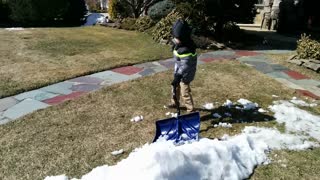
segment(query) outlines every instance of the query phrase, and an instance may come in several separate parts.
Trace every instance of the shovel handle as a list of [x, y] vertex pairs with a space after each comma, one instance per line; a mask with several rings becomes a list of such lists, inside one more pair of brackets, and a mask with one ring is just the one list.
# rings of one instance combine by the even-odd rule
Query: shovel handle
[[175, 102], [177, 109], [177, 113], [179, 117], [180, 115], [180, 103], [179, 103], [176, 91], [177, 91], [177, 85], [173, 85], [173, 98]]

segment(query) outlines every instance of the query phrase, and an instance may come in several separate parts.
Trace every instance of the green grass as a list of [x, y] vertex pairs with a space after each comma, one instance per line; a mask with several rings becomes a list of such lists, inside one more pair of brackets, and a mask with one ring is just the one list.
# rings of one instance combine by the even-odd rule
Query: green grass
[[45, 28], [27, 29], [23, 31], [14, 31], [10, 32], [0, 28], [0, 37], [1, 41], [0, 48], [0, 98], [20, 93], [28, 90], [35, 89], [50, 84], [75, 77], [109, 69], [116, 67], [134, 64], [167, 58], [172, 56], [169, 46], [161, 45], [153, 41], [149, 35], [141, 33], [102, 27], [79, 27], [75, 28]]
[[[164, 72], [132, 81], [104, 88], [75, 100], [71, 101], [30, 114], [18, 120], [0, 127], [0, 179], [42, 179], [47, 176], [65, 174], [71, 177], [80, 177], [89, 172], [94, 168], [105, 164], [112, 165], [127, 157], [132, 150], [153, 140], [155, 129], [155, 120], [166, 118], [165, 114], [169, 110], [162, 107], [170, 101], [170, 83], [172, 76], [172, 72]], [[294, 92], [251, 68], [236, 61], [222, 62], [199, 66], [196, 78], [192, 84], [192, 88], [196, 107], [201, 111], [201, 136], [211, 138], [221, 137], [224, 133], [237, 134], [247, 125], [252, 125], [283, 128], [273, 121], [265, 122], [262, 118], [268, 117], [272, 120], [271, 114], [259, 114], [255, 115], [238, 113], [236, 117], [245, 119], [246, 123], [234, 122], [233, 127], [229, 129], [221, 128], [212, 128], [217, 121], [210, 116], [214, 112], [222, 112], [226, 110], [220, 107], [211, 111], [202, 110], [202, 105], [208, 102], [217, 102], [221, 104], [228, 99], [235, 101], [242, 97], [256, 102], [265, 109], [274, 101], [271, 95], [276, 94], [282, 99], [288, 99], [293, 96]], [[317, 178], [320, 165], [319, 160], [310, 158], [320, 156], [319, 149], [309, 151], [285, 154], [284, 150], [282, 156], [297, 160], [292, 162], [292, 166], [299, 166], [299, 159], [307, 159], [309, 164], [313, 165], [314, 173], [310, 174], [308, 168], [301, 168], [299, 177]], [[278, 164], [271, 164], [257, 169], [253, 177], [257, 179], [273, 179], [279, 177], [286, 179], [292, 177], [290, 172], [277, 170]], [[136, 115], [144, 115], [144, 120], [138, 123], [133, 123], [129, 120]], [[124, 149], [125, 153], [117, 157], [111, 156], [111, 152], [119, 149]], [[296, 168], [292, 168], [292, 174], [296, 173]], [[228, 118], [221, 121], [233, 121]], [[269, 171], [273, 171], [273, 175], [269, 176]]]

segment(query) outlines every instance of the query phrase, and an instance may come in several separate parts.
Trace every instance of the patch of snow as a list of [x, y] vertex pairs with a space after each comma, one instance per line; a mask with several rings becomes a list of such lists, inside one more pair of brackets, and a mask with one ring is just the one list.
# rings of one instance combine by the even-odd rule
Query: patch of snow
[[25, 29], [21, 27], [13, 27], [11, 28], [5, 28], [5, 30], [12, 31], [21, 31]]
[[278, 130], [265, 128], [251, 127], [246, 127], [242, 134], [233, 137], [225, 136], [222, 141], [203, 138], [196, 142], [186, 144], [179, 146], [175, 146], [172, 141], [158, 141], [155, 143], [147, 144], [142, 147], [135, 150], [125, 159], [113, 166], [104, 165], [96, 168], [81, 178], [83, 180], [125, 179], [140, 179], [161, 180], [165, 179], [176, 180], [184, 179], [184, 180], [207, 179], [247, 179], [257, 165], [265, 164], [270, 162], [267, 156], [268, 152], [273, 149], [285, 149], [300, 150], [309, 148], [316, 145], [308, 141], [303, 137], [290, 134], [281, 134]]
[[215, 128], [218, 127], [228, 128], [232, 128], [232, 124], [228, 123], [225, 123], [219, 122], [219, 124], [215, 124], [214, 126]]
[[134, 122], [138, 122], [143, 120], [143, 116], [137, 116], [133, 118], [129, 121]]
[[203, 105], [204, 108], [208, 110], [210, 110], [214, 109], [214, 107], [213, 103], [205, 103], [207, 104]]
[[178, 113], [171, 113], [171, 117], [173, 117], [177, 118], [178, 117]]
[[116, 156], [121, 154], [125, 151], [123, 149], [119, 149], [121, 150], [111, 152], [112, 155]]
[[272, 97], [276, 98], [280, 97], [276, 95], [272, 95]]
[[222, 105], [229, 108], [231, 108], [233, 106], [233, 102], [229, 100], [228, 100]]
[[232, 117], [232, 114], [230, 113], [225, 113], [224, 115], [228, 117]]
[[214, 118], [221, 118], [223, 116], [219, 115], [221, 114], [215, 113], [213, 115]]
[[244, 99], [238, 99], [240, 100], [236, 101], [242, 105], [244, 110], [252, 110], [258, 108], [258, 104], [256, 103], [254, 103], [248, 100]]
[[259, 107], [258, 112], [263, 113], [267, 113], [268, 111], [261, 108], [260, 109]]
[[314, 103], [309, 104], [310, 107], [315, 107], [319, 105], [315, 103]]
[[312, 103], [310, 104], [306, 102], [295, 97], [294, 98], [293, 97], [291, 101], [290, 99], [290, 102], [296, 105], [300, 106], [309, 107], [314, 107], [318, 105], [314, 103]]
[[84, 26], [90, 26], [98, 24], [104, 23], [105, 21], [106, 16], [100, 13], [93, 13], [89, 15], [88, 15], [86, 19], [86, 24], [85, 22]]
[[297, 107], [292, 103], [288, 101], [276, 101], [273, 106], [268, 107], [272, 110], [271, 111], [275, 113], [274, 116], [275, 117], [277, 122], [281, 123], [285, 123], [285, 126], [288, 131], [295, 132], [305, 133], [318, 140], [320, 140], [320, 116], [317, 116], [310, 113]]
[[176, 117], [174, 118], [178, 117], [178, 114], [176, 113], [168, 112], [167, 111], [166, 116]]

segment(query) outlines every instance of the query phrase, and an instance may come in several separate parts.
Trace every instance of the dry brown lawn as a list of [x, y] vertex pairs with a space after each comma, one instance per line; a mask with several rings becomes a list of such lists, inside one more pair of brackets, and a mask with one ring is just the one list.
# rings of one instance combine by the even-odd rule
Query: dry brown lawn
[[127, 31], [102, 27], [78, 27], [76, 28], [46, 28], [26, 29], [22, 31], [8, 31], [0, 28], [0, 98], [40, 87], [67, 79], [120, 66], [167, 58], [171, 56], [170, 47], [155, 43], [149, 35], [131, 31]]
[[[162, 107], [169, 102], [170, 92], [170, 83], [172, 72], [164, 72], [132, 81], [119, 84], [89, 94], [75, 100], [66, 102], [60, 105], [41, 110], [26, 116], [19, 120], [0, 127], [0, 179], [42, 179], [47, 176], [65, 174], [72, 177], [80, 177], [94, 168], [105, 164], [113, 165], [126, 157], [133, 149], [153, 140], [155, 129], [154, 121], [165, 118], [165, 114], [169, 110]], [[265, 109], [274, 101], [272, 94], [279, 95], [281, 99], [287, 99], [294, 96], [294, 91], [288, 89], [276, 82], [251, 68], [236, 61], [226, 61], [199, 66], [196, 78], [192, 86], [196, 107], [200, 109], [207, 102], [217, 102], [221, 104], [228, 99], [235, 101], [242, 97], [258, 103]], [[276, 126], [275, 121], [266, 122], [261, 119], [269, 115], [248, 116], [249, 121], [243, 124], [234, 122], [233, 129], [212, 128], [214, 121], [210, 114], [223, 110], [218, 108], [210, 112], [201, 110], [201, 136], [212, 138], [219, 137], [225, 133], [235, 134], [241, 130], [245, 125]], [[297, 159], [291, 163], [293, 172], [298, 168], [300, 172], [295, 174], [299, 178], [311, 177], [316, 178], [320, 169], [320, 161], [309, 159], [313, 166], [311, 174], [307, 168], [299, 164], [300, 159], [308, 159], [310, 153], [314, 158], [320, 154], [318, 149], [299, 153], [284, 153], [282, 158]], [[272, 179], [276, 177], [292, 177], [289, 172], [283, 172], [272, 164], [258, 169], [253, 177], [257, 179]], [[144, 120], [138, 123], [133, 123], [129, 120], [136, 115], [144, 115]], [[111, 151], [124, 149], [125, 153], [117, 157], [111, 156]], [[268, 171], [274, 171], [274, 176], [269, 176]]]

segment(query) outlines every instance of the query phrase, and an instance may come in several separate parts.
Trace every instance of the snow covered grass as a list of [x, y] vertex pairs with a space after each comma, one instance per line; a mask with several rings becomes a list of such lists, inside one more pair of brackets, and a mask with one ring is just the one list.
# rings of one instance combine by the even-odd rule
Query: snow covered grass
[[172, 56], [169, 47], [154, 42], [150, 36], [141, 33], [95, 26], [97, 27], [54, 28], [40, 28], [10, 31], [8, 30], [0, 30], [0, 98], [18, 93], [24, 91], [34, 89], [45, 85], [86, 74], [126, 65], [167, 58]]
[[[153, 140], [155, 132], [155, 121], [160, 119], [167, 118], [166, 114], [169, 110], [162, 107], [170, 101], [170, 82], [172, 78], [172, 72], [166, 72], [113, 86], [87, 95], [76, 100], [36, 112], [16, 121], [0, 127], [0, 156], [1, 168], [0, 179], [43, 179], [48, 176], [65, 174], [69, 177], [80, 178], [95, 168], [106, 164], [111, 167], [128, 158], [130, 152]], [[272, 131], [276, 127], [281, 127], [271, 116], [271, 112], [264, 114], [260, 113], [256, 110], [241, 111], [234, 107], [230, 109], [221, 105], [228, 99], [234, 103], [242, 98], [258, 104], [264, 109], [269, 110], [268, 106], [274, 101], [273, 94], [279, 95], [279, 99], [291, 99], [293, 91], [286, 89], [280, 84], [266, 77], [252, 69], [235, 61], [213, 63], [199, 67], [205, 71], [198, 71], [195, 81], [191, 84], [195, 102], [201, 116], [201, 137], [213, 139], [222, 137], [225, 133], [231, 137], [241, 134], [246, 126], [270, 127]], [[291, 173], [300, 172], [295, 176], [302, 179], [308, 175], [315, 180], [320, 170], [320, 161], [313, 157], [320, 156], [320, 151], [316, 149], [302, 152], [297, 154], [290, 152], [284, 156], [297, 164], [285, 163], [288, 168], [293, 168]], [[280, 171], [276, 174], [276, 167], [272, 172], [278, 176], [267, 177], [268, 169], [275, 167], [276, 163], [267, 164], [267, 169], [255, 170], [254, 174], [259, 174], [259, 179], [271, 179], [281, 176], [287, 179], [289, 172], [285, 171]], [[201, 106], [208, 102], [218, 102], [213, 110], [208, 110]], [[212, 127], [220, 122], [231, 123], [232, 128]], [[132, 123], [130, 119], [139, 115], [143, 115], [143, 121]], [[273, 162], [284, 161], [284, 157], [280, 156], [286, 150], [281, 150], [277, 159], [272, 158]], [[299, 166], [299, 160], [313, 165], [313, 171], [309, 172], [310, 166]], [[213, 118], [212, 113], [218, 113], [224, 116], [219, 119]], [[123, 150], [123, 154], [111, 155], [119, 150]], [[219, 152], [213, 146], [209, 152]], [[230, 113], [233, 117], [228, 117], [224, 113]], [[203, 162], [200, 157], [198, 166]], [[169, 152], [164, 148], [162, 152]], [[192, 152], [187, 149], [185, 153]], [[264, 118], [270, 118], [266, 122]], [[207, 167], [211, 166], [208, 161]], [[189, 164], [193, 167], [198, 165]], [[282, 133], [286, 132], [280, 128]], [[218, 144], [223, 143], [217, 140]], [[315, 109], [319, 107], [309, 107]], [[226, 140], [226, 144], [230, 141]]]
[[[147, 144], [142, 147], [137, 149], [130, 154], [128, 158], [123, 160], [114, 166], [103, 166], [96, 168], [81, 178], [83, 180], [123, 179], [137, 179], [164, 180], [164, 179], [177, 180], [183, 179], [192, 180], [209, 179], [207, 180], [222, 179], [240, 180], [248, 178], [252, 174], [255, 167], [262, 164], [267, 164], [271, 161], [267, 158], [267, 153], [271, 150], [281, 149], [300, 150], [304, 150], [318, 146], [317, 144], [309, 141], [304, 137], [287, 134], [281, 134], [278, 130], [274, 129], [251, 127], [246, 127], [242, 134], [232, 137], [225, 136], [222, 140], [212, 140], [204, 138], [192, 143], [181, 146], [175, 146], [171, 141], [161, 141], [151, 144]], [[51, 177], [45, 180], [59, 180], [60, 176], [56, 179]]]

